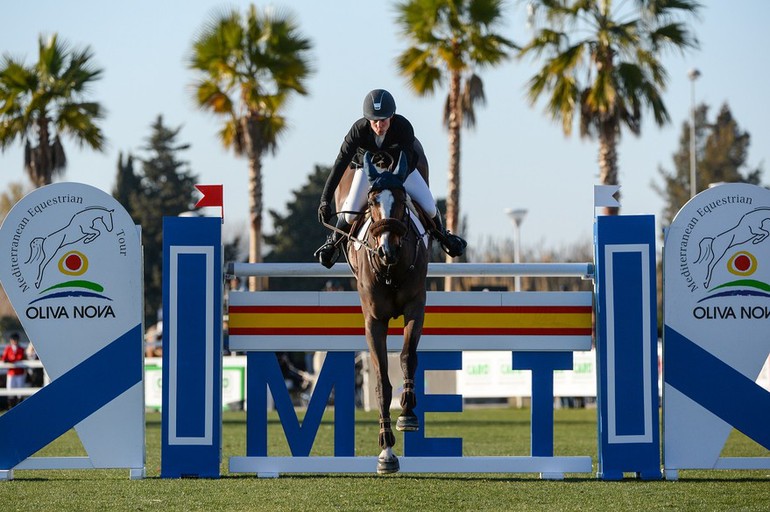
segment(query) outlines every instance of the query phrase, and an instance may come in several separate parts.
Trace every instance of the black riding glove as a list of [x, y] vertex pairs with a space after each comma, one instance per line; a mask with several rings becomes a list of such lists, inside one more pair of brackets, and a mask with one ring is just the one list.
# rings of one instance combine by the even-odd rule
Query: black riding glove
[[328, 224], [332, 216], [332, 212], [331, 207], [327, 201], [321, 201], [318, 210], [318, 219], [319, 223], [324, 224]]

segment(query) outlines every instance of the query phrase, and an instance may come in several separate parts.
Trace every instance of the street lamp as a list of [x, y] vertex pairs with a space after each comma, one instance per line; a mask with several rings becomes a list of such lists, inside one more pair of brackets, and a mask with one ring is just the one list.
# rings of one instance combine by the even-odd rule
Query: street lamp
[[[524, 219], [527, 213], [527, 209], [514, 209], [506, 208], [505, 213], [512, 219], [514, 226], [514, 263], [520, 263], [520, 247], [521, 243], [520, 236], [520, 226]], [[519, 275], [515, 275], [515, 291], [521, 291], [521, 279]]]
[[688, 76], [691, 82], [691, 115], [690, 138], [690, 194], [691, 198], [695, 196], [697, 192], [696, 165], [695, 140], [695, 117], [696, 113], [695, 96], [695, 82], [701, 74], [699, 70], [693, 67], [688, 73]]

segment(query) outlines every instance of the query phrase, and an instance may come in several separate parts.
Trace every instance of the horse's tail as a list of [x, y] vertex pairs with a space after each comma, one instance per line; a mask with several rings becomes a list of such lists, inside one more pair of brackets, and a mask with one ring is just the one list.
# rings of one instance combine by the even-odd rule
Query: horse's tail
[[25, 265], [38, 260], [42, 257], [43, 253], [42, 249], [45, 238], [43, 237], [36, 237], [30, 241], [30, 255], [28, 259], [25, 263]]
[[713, 257], [713, 251], [712, 246], [714, 239], [713, 237], [704, 237], [699, 244], [699, 251], [698, 256], [695, 262], [697, 264], [707, 260], [710, 261]]

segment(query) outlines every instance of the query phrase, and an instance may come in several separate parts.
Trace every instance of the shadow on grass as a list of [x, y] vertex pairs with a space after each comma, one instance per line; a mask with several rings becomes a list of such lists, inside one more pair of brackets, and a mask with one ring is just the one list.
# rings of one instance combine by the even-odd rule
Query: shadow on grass
[[[506, 483], [533, 483], [539, 485], [577, 484], [593, 484], [606, 486], [671, 485], [691, 485], [721, 483], [763, 483], [768, 481], [769, 477], [755, 476], [719, 478], [709, 477], [700, 478], [686, 477], [674, 482], [662, 479], [652, 480], [645, 480], [634, 478], [627, 478], [620, 480], [601, 480], [592, 476], [568, 476], [560, 480], [541, 479], [536, 473], [523, 473], [515, 476], [496, 474], [477, 473], [473, 474], [431, 473], [410, 473], [406, 472], [387, 475], [378, 475], [373, 469], [372, 473], [357, 473], [353, 474], [345, 473], [311, 474], [296, 473], [280, 475], [278, 479], [305, 481], [317, 479], [364, 480], [415, 479], [430, 481], [447, 481], [451, 482], [478, 481]], [[220, 478], [224, 480], [245, 480], [252, 479], [269, 480], [273, 478], [261, 478], [251, 472], [246, 474], [227, 474]]]

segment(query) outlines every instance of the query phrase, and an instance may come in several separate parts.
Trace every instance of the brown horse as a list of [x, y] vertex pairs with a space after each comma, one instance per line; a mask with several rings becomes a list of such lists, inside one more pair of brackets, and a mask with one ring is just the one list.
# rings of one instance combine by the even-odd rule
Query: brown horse
[[392, 473], [399, 471], [399, 462], [392, 450], [396, 440], [391, 428], [390, 410], [392, 387], [388, 377], [387, 336], [389, 321], [403, 315], [404, 319], [404, 341], [400, 358], [404, 379], [401, 401], [402, 410], [397, 420], [396, 428], [400, 431], [415, 431], [420, 428], [413, 410], [416, 404], [414, 389], [414, 378], [417, 366], [417, 349], [423, 326], [426, 297], [426, 279], [429, 254], [429, 237], [424, 231], [420, 232], [410, 217], [409, 199], [402, 185], [408, 171], [403, 153], [397, 167], [393, 172], [378, 170], [372, 163], [371, 154], [364, 157], [364, 169], [372, 186], [368, 196], [369, 229], [359, 242], [348, 241], [347, 259], [355, 275], [365, 322], [366, 337], [376, 378], [376, 390], [380, 412], [379, 444], [382, 451], [378, 458], [377, 472], [381, 474]]

